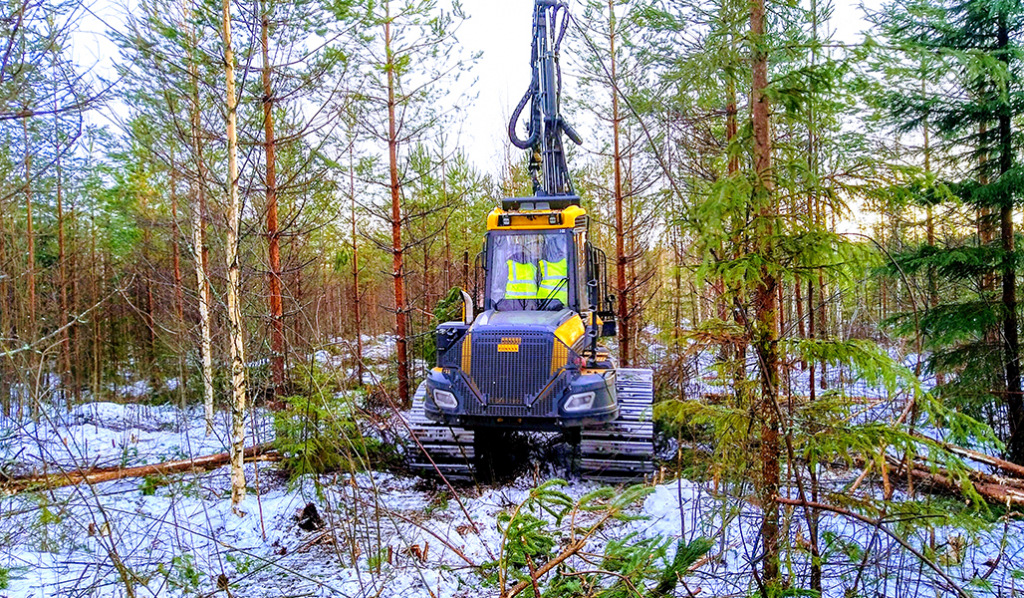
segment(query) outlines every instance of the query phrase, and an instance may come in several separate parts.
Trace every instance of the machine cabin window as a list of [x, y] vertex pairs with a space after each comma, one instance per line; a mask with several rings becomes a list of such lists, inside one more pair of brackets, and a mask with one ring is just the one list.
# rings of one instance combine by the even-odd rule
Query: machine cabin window
[[491, 280], [488, 297], [488, 305], [500, 311], [546, 310], [557, 311], [570, 306], [570, 297], [575, 296], [575, 277], [570, 275], [574, 258], [571, 232], [561, 231], [542, 233], [512, 233], [492, 234], [489, 243], [491, 250]]

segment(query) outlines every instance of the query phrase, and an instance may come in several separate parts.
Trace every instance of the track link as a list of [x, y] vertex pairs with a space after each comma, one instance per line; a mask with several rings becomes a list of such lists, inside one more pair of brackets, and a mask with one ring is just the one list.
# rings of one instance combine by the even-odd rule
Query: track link
[[[611, 484], [636, 481], [654, 472], [652, 407], [653, 399], [653, 372], [649, 369], [619, 369], [615, 378], [621, 417], [599, 427], [582, 429], [580, 438], [581, 478]], [[474, 476], [475, 451], [473, 430], [432, 422], [425, 417], [426, 386], [421, 384], [414, 395], [412, 409], [406, 420], [414, 437], [423, 448], [411, 441], [408, 447], [408, 464], [411, 470], [419, 475], [432, 476], [440, 472], [450, 480], [471, 480]]]
[[468, 429], [440, 424], [427, 419], [424, 412], [426, 393], [425, 383], [421, 383], [413, 397], [411, 412], [406, 419], [413, 436], [418, 443], [411, 441], [408, 446], [408, 465], [413, 472], [425, 476], [433, 476], [439, 472], [450, 480], [469, 480], [473, 479], [475, 458], [474, 445], [474, 432]]
[[618, 483], [642, 480], [644, 476], [654, 472], [653, 423], [652, 411], [653, 397], [653, 371], [649, 369], [618, 369], [616, 381], [617, 394], [620, 407], [620, 417], [599, 427], [582, 429], [580, 449], [581, 457], [581, 474], [584, 479], [610, 483]]

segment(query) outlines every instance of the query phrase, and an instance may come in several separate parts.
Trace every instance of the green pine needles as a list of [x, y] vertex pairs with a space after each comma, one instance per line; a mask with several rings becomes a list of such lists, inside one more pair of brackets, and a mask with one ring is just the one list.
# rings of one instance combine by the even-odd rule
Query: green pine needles
[[365, 436], [356, 421], [358, 410], [355, 403], [362, 396], [356, 391], [341, 391], [336, 380], [315, 365], [297, 367], [300, 393], [284, 398], [285, 409], [274, 412], [275, 446], [283, 455], [281, 466], [293, 481], [305, 475], [339, 471], [363, 471], [375, 466], [380, 467], [395, 466], [401, 462], [393, 444]]
[[621, 598], [640, 596], [653, 598], [670, 595], [692, 566], [712, 549], [712, 542], [704, 538], [673, 543], [672, 539], [657, 535], [646, 537], [634, 532], [605, 542], [600, 563], [594, 563], [591, 557], [579, 558], [580, 553], [592, 553], [601, 543], [600, 536], [610, 532], [609, 523], [643, 519], [635, 511], [654, 490], [639, 484], [619, 490], [605, 486], [574, 500], [561, 489], [567, 485], [564, 480], [554, 479], [532, 489], [526, 499], [511, 511], [498, 514], [497, 526], [503, 537], [498, 560], [481, 567], [491, 584], [498, 585], [503, 596], [513, 596], [532, 587], [535, 594], [547, 598], [566, 598], [584, 595], [605, 598]]

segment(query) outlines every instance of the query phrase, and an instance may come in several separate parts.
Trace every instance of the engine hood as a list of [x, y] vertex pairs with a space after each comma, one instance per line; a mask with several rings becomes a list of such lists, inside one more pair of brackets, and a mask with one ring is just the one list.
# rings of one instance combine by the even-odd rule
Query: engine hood
[[511, 334], [533, 332], [548, 333], [552, 334], [568, 347], [578, 349], [577, 344], [582, 342], [585, 332], [583, 321], [577, 313], [569, 309], [564, 309], [559, 311], [505, 311], [489, 310], [479, 315], [470, 328], [470, 333], [492, 333]]
[[511, 329], [519, 329], [523, 330], [553, 332], [566, 322], [576, 315], [572, 310], [564, 309], [560, 311], [505, 311], [489, 310], [479, 315], [469, 331], [476, 332], [503, 331]]

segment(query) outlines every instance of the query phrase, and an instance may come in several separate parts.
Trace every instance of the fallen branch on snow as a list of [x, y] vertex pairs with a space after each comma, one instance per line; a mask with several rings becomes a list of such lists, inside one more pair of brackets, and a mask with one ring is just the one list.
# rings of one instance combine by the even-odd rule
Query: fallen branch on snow
[[[1024, 505], [1024, 480], [1020, 479], [993, 475], [971, 469], [968, 473], [968, 477], [977, 492], [990, 503], [1009, 507], [1014, 506], [1019, 507]], [[950, 472], [943, 468], [931, 468], [916, 460], [911, 466], [910, 473], [917, 480], [955, 494], [963, 496], [963, 492], [956, 480]], [[887, 455], [886, 460], [890, 466], [903, 473], [905, 468], [905, 463]]]
[[[15, 477], [3, 481], [0, 486], [4, 494], [8, 495], [34, 489], [62, 487], [84, 483], [93, 484], [127, 478], [182, 473], [193, 471], [209, 471], [230, 463], [230, 453], [225, 452], [196, 458], [126, 468], [118, 467], [94, 468], [86, 470], [75, 469], [47, 475], [34, 475]], [[283, 457], [269, 444], [263, 444], [245, 449], [243, 454], [246, 461], [278, 461]]]

